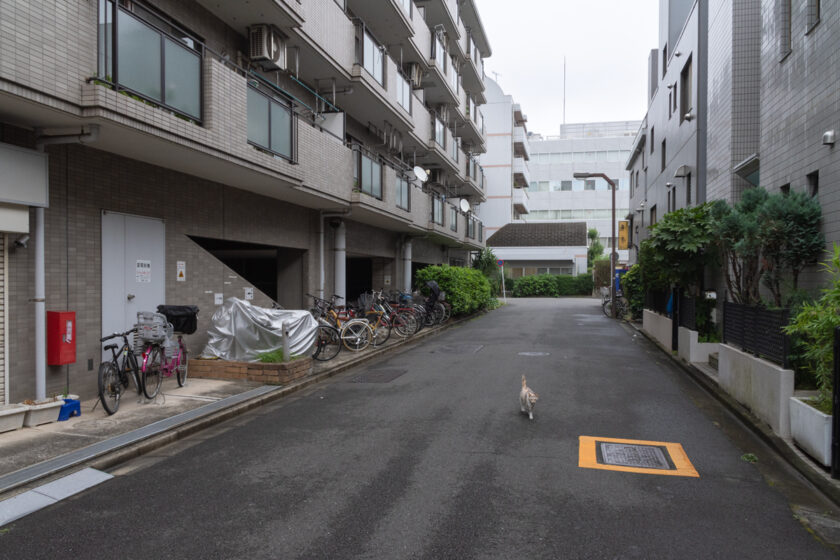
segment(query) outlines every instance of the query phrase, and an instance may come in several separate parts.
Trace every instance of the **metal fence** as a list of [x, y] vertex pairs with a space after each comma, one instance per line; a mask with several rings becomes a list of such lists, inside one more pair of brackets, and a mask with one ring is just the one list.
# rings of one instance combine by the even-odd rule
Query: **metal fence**
[[644, 307], [648, 309], [664, 315], [667, 314], [667, 306], [670, 296], [670, 291], [647, 291], [645, 294], [645, 300]]
[[789, 309], [771, 310], [729, 302], [724, 302], [723, 329], [723, 341], [728, 344], [739, 347], [743, 350], [788, 368], [789, 338], [781, 331], [782, 327], [788, 324], [789, 316]]
[[687, 328], [691, 330], [697, 330], [696, 325], [696, 302], [695, 298], [687, 296], [681, 292], [679, 299], [679, 308], [678, 312], [679, 322], [679, 326]]

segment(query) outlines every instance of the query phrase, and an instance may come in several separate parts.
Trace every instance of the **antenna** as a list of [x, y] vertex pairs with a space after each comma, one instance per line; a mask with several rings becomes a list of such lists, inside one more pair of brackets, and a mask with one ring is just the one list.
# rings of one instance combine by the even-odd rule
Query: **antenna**
[[494, 82], [495, 80], [498, 84], [498, 76], [501, 75], [500, 73], [493, 71], [490, 72], [494, 75]]

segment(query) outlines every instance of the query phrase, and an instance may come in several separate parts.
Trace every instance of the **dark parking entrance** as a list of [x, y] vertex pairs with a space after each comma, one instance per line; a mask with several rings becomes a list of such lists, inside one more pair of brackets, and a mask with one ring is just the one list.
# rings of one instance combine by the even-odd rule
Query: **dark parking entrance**
[[347, 259], [346, 278], [346, 294], [348, 303], [354, 303], [362, 293], [373, 289], [373, 258], [358, 258], [354, 257]]

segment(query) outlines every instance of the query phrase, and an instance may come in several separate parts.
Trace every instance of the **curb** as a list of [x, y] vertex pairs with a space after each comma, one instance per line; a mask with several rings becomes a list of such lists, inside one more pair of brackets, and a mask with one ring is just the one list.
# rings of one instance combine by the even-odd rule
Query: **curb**
[[723, 390], [699, 369], [667, 350], [641, 328], [628, 321], [630, 326], [663, 352], [671, 361], [690, 376], [698, 385], [735, 415], [738, 419], [791, 466], [813, 485], [828, 499], [840, 508], [840, 485], [833, 482], [794, 449], [790, 443], [777, 435], [759, 419], [740, 403]]
[[[124, 446], [116, 449], [82, 459], [70, 465], [45, 472], [39, 476], [17, 484], [13, 484], [0, 489], [0, 502], [13, 496], [19, 490], [37, 486], [58, 474], [69, 473], [88, 467], [100, 470], [104, 470], [143, 455], [244, 413], [275, 401], [328, 379], [356, 366], [397, 350], [408, 350], [410, 346], [487, 313], [483, 311], [455, 320], [450, 320], [446, 325], [422, 331], [416, 335], [370, 352], [366, 352], [353, 359], [338, 366], [307, 377], [290, 385], [284, 386], [217, 411], [211, 411], [202, 416], [179, 425], [170, 430]], [[21, 472], [30, 466], [15, 472]]]

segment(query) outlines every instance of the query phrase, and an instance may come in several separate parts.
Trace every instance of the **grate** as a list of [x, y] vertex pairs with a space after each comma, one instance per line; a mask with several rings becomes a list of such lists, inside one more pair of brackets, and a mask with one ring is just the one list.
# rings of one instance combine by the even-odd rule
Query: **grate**
[[671, 459], [668, 451], [664, 446], [646, 445], [640, 445], [621, 443], [599, 442], [596, 448], [597, 454], [597, 462], [601, 464], [665, 470], [677, 470]]
[[351, 383], [388, 383], [408, 372], [406, 369], [380, 369], [367, 371], [355, 377], [350, 380]]

